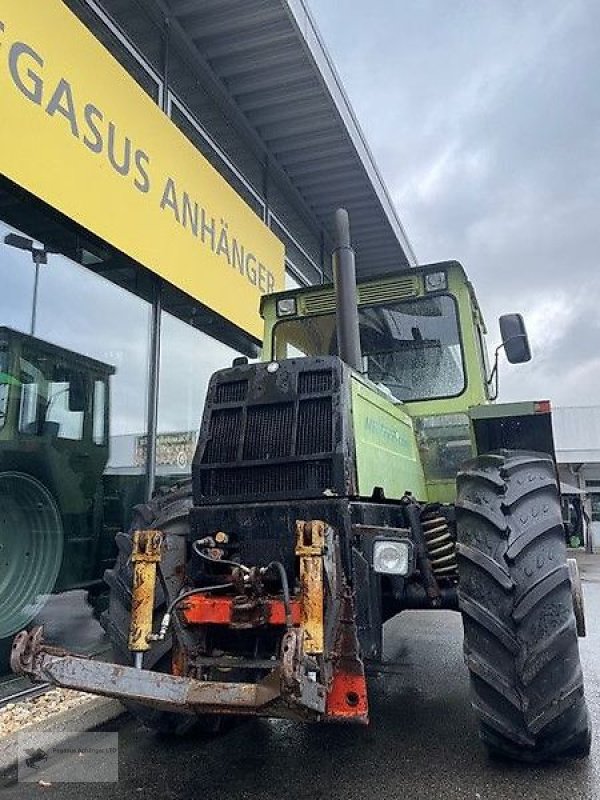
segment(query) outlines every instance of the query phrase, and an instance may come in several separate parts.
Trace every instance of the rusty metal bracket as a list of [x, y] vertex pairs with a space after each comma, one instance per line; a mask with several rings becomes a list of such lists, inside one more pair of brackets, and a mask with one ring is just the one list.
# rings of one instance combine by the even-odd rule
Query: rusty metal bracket
[[163, 535], [159, 530], [138, 530], [133, 533], [131, 560], [133, 564], [133, 575], [131, 616], [128, 645], [131, 652], [141, 653], [150, 649], [150, 639], [152, 632], [157, 567], [160, 561]]
[[296, 521], [296, 555], [300, 561], [300, 587], [302, 606], [302, 625], [304, 633], [304, 653], [311, 655], [322, 654], [324, 649], [324, 571], [323, 558], [326, 547], [326, 534], [327, 524], [321, 521]]
[[115, 698], [177, 713], [240, 714], [297, 719], [318, 719], [325, 713], [325, 690], [307, 671], [306, 658], [301, 664], [292, 659], [297, 681], [285, 682], [282, 678], [282, 665], [272, 661], [273, 669], [266, 677], [255, 683], [208, 681], [97, 661], [45, 645], [42, 639], [42, 628], [36, 628], [31, 633], [23, 632], [16, 637], [10, 666], [16, 673], [28, 675], [38, 681], [47, 681], [58, 686]]

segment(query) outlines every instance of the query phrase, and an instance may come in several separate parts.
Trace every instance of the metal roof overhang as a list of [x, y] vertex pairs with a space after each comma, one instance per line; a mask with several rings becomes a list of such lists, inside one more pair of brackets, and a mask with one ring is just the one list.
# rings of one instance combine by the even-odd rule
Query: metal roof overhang
[[152, 15], [168, 19], [173, 45], [194, 55], [194, 63], [235, 122], [269, 160], [270, 168], [281, 172], [318, 226], [331, 232], [334, 209], [344, 205], [350, 213], [353, 241], [357, 255], [357, 273], [363, 277], [417, 264], [416, 258], [338, 76], [304, 0], [127, 0], [106, 2], [107, 7], [118, 7], [119, 15], [138, 16], [140, 4]]

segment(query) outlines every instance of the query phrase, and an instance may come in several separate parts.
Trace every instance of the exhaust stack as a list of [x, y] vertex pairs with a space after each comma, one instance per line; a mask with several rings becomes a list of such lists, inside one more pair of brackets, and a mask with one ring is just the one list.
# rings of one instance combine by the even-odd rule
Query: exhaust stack
[[349, 219], [347, 209], [339, 208], [335, 214], [335, 247], [332, 254], [333, 266], [333, 274], [336, 298], [336, 326], [339, 357], [357, 372], [363, 372], [360, 340], [356, 282], [355, 255], [351, 245]]

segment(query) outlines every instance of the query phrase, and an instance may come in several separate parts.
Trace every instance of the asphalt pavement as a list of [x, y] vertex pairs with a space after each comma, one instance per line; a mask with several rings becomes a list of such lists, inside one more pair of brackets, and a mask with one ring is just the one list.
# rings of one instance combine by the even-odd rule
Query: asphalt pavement
[[135, 798], [170, 800], [205, 798], [209, 800], [278, 800], [282, 798], [322, 800], [400, 800], [464, 800], [512, 800], [520, 797], [529, 800], [600, 800], [600, 579], [600, 557], [581, 558], [589, 636], [580, 642], [588, 702], [596, 730], [590, 759], [558, 765], [531, 767], [490, 761], [478, 740], [476, 720], [470, 706], [468, 680], [462, 658], [462, 636], [460, 616], [447, 612], [407, 612], [386, 626], [386, 657], [389, 663], [383, 674], [370, 680], [371, 725], [367, 727], [332, 725], [303, 725], [282, 721], [248, 721], [213, 739], [198, 734], [181, 740], [165, 739], [147, 731], [126, 715], [103, 729], [119, 733], [119, 783], [38, 785], [18, 783], [15, 773], [4, 778], [3, 798], [58, 797], [65, 800], [131, 800]]

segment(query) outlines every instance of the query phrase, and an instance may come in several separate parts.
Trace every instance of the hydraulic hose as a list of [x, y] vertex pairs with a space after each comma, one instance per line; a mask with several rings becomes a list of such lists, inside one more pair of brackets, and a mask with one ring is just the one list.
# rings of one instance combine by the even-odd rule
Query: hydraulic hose
[[293, 622], [291, 607], [291, 600], [287, 575], [284, 567], [281, 562], [273, 561], [265, 568], [264, 573], [268, 572], [272, 568], [276, 568], [279, 574], [282, 587], [283, 599], [285, 611], [285, 623], [288, 630], [292, 628]]

